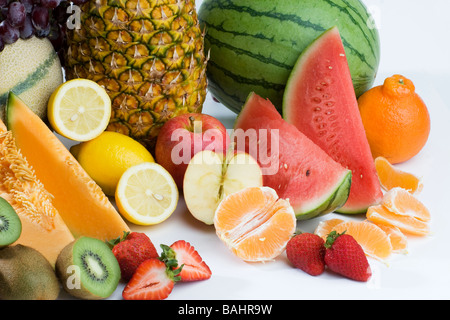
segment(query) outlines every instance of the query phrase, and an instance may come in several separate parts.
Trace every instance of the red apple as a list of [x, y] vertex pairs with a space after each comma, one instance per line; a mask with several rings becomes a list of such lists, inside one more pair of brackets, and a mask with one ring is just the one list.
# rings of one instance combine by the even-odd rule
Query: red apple
[[212, 116], [200, 113], [186, 113], [172, 118], [165, 123], [158, 134], [155, 150], [155, 154], [156, 162], [163, 166], [173, 177], [180, 191], [183, 186], [183, 180], [186, 169], [192, 157], [198, 152], [205, 150], [210, 150], [219, 153], [226, 154], [230, 141], [230, 139], [225, 127], [219, 120]]

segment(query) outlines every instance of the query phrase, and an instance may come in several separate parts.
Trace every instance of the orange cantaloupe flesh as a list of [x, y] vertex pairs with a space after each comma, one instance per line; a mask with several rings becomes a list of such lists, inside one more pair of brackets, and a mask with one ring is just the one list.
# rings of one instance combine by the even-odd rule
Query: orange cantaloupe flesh
[[57, 258], [62, 249], [75, 239], [53, 205], [51, 196], [34, 174], [33, 169], [28, 163], [16, 146], [12, 133], [8, 132], [4, 124], [0, 119], [0, 196], [10, 203], [20, 218], [22, 226], [22, 231], [20, 237], [14, 244], [20, 244], [34, 248], [38, 251], [54, 266]]
[[40, 118], [36, 115], [18, 98], [13, 93], [8, 97], [7, 122], [8, 129], [12, 131], [18, 147], [34, 169], [38, 178], [42, 181], [45, 187], [54, 197], [53, 202], [62, 218], [75, 237], [82, 236], [93, 237], [102, 240], [108, 240], [122, 236], [124, 231], [130, 231], [129, 227], [101, 189], [91, 178], [59, 139]]

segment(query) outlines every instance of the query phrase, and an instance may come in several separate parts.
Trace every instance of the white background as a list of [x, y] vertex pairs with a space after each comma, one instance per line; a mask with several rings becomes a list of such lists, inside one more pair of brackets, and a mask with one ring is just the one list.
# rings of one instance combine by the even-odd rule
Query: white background
[[[450, 228], [450, 210], [448, 205], [450, 173], [448, 160], [450, 156], [450, 105], [448, 101], [450, 88], [450, 28], [448, 24], [450, 0], [364, 0], [372, 12], [379, 27], [381, 43], [381, 63], [375, 85], [381, 84], [386, 77], [399, 73], [411, 79], [416, 84], [416, 89], [428, 106], [431, 117], [432, 127], [430, 138], [426, 146], [419, 155], [398, 167], [423, 177], [424, 188], [419, 197], [430, 209], [432, 217], [431, 226], [432, 234], [424, 238], [409, 238], [409, 251], [407, 255], [393, 255], [387, 264], [370, 259], [373, 275], [369, 283], [360, 283], [326, 272], [316, 278], [291, 267], [284, 254], [271, 263], [246, 263], [232, 255], [215, 234], [214, 227], [205, 225], [194, 219], [186, 209], [182, 197], [175, 213], [167, 220], [159, 225], [147, 227], [131, 226], [132, 230], [146, 232], [158, 249], [161, 243], [169, 244], [181, 238], [192, 243], [213, 271], [212, 278], [206, 281], [191, 283], [178, 283], [169, 298], [178, 300], [193, 299], [205, 300], [212, 299], [293, 299], [297, 300], [310, 299], [450, 299], [450, 252], [447, 233]], [[228, 128], [232, 127], [236, 115], [220, 104], [214, 103], [209, 95], [204, 106], [204, 112], [218, 117]], [[313, 231], [320, 220], [343, 216], [331, 215], [299, 223], [299, 228], [305, 231]], [[121, 299], [122, 284], [110, 299]], [[344, 215], [343, 219], [353, 219]], [[198, 8], [202, 1], [197, 1]]]

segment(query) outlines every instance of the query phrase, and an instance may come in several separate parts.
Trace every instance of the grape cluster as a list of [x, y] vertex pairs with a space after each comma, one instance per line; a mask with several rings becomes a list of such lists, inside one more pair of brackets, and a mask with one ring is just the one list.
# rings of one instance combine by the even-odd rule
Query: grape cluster
[[89, 0], [76, 0], [72, 1], [66, 0], [0, 0], [0, 52], [3, 51], [5, 45], [15, 43], [19, 38], [27, 39], [33, 36], [40, 38], [48, 38], [52, 43], [56, 51], [59, 52], [63, 49], [65, 35], [66, 23], [69, 16], [66, 9], [71, 5], [80, 5]]

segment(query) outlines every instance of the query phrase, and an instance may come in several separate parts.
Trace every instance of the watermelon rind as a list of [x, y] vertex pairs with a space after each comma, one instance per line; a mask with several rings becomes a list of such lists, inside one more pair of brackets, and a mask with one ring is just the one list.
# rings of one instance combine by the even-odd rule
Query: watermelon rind
[[305, 212], [300, 211], [294, 207], [294, 211], [298, 220], [307, 220], [315, 218], [333, 212], [339, 212], [338, 210], [345, 204], [349, 196], [352, 178], [352, 174], [350, 170], [349, 170], [342, 180], [342, 181], [326, 200], [318, 204], [316, 208], [312, 210]]
[[355, 92], [358, 97], [370, 88], [375, 80], [380, 60], [380, 44], [378, 31], [374, 24], [374, 19], [361, 0], [285, 0], [281, 1], [265, 0], [203, 0], [198, 12], [200, 24], [205, 31], [205, 51], [210, 53], [207, 69], [208, 87], [211, 94], [224, 105], [238, 114], [249, 93], [254, 92], [269, 99], [281, 113], [283, 91], [293, 66], [301, 52], [322, 33], [334, 25], [338, 26], [341, 31], [351, 71]]
[[[324, 156], [341, 168], [341, 174], [339, 177], [335, 176], [336, 179], [333, 185], [328, 185], [320, 195], [313, 199], [311, 198], [306, 199], [298, 206], [295, 205], [293, 200], [288, 198], [293, 208], [297, 220], [309, 220], [335, 211], [344, 206], [349, 196], [352, 180], [352, 171], [342, 167], [327, 155], [323, 153]], [[247, 98], [245, 104], [235, 120], [234, 129], [240, 128], [240, 122], [244, 116], [248, 102], [257, 94], [251, 92]], [[323, 176], [323, 181], [325, 184], [329, 177]], [[278, 113], [277, 114], [281, 121], [285, 122]], [[302, 148], [302, 145], [296, 145], [295, 148]], [[302, 195], [298, 194], [299, 197], [306, 196], [310, 195]], [[277, 194], [282, 198], [284, 194]], [[276, 186], [270, 186], [276, 190]], [[264, 176], [264, 168], [262, 167], [263, 174]], [[296, 179], [293, 176], [289, 179]], [[259, 161], [258, 157], [254, 158]], [[287, 122], [286, 125], [291, 126]], [[300, 131], [299, 134], [303, 135]], [[309, 140], [306, 136], [305, 139]], [[260, 121], [257, 118], [256, 121]], [[285, 183], [290, 183], [289, 181]]]

